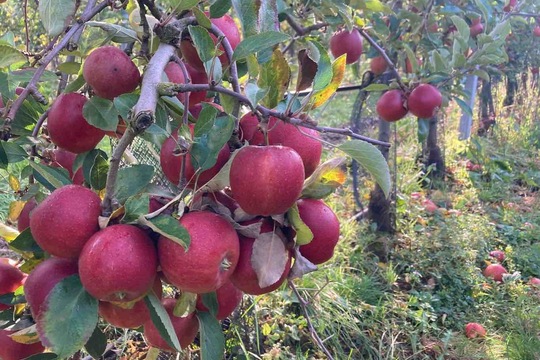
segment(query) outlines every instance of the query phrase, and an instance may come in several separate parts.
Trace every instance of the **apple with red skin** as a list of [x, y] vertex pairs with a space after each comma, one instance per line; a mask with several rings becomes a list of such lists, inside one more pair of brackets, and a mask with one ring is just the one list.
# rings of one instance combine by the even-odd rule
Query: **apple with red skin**
[[413, 90], [410, 94], [407, 102], [409, 110], [411, 113], [419, 118], [430, 118], [435, 115], [436, 111], [442, 104], [442, 96], [439, 90], [435, 87], [429, 84], [421, 84]]
[[529, 284], [535, 287], [539, 287], [540, 289], [540, 278], [532, 277], [531, 279], [530, 277]]
[[404, 95], [401, 90], [395, 89], [386, 92], [381, 96], [376, 105], [376, 110], [379, 116], [384, 120], [390, 122], [394, 122], [399, 120], [403, 118], [408, 114], [408, 110], [404, 105], [406, 99]]
[[198, 120], [200, 113], [202, 110], [204, 104], [210, 105], [211, 106], [215, 108], [220, 112], [224, 112], [224, 110], [222, 106], [218, 104], [211, 102], [201, 102], [192, 106], [190, 101], [190, 106], [189, 111], [195, 120]]
[[191, 241], [187, 251], [179, 244], [163, 236], [158, 239], [158, 255], [162, 270], [167, 279], [181, 290], [199, 294], [215, 291], [227, 281], [234, 270], [238, 262], [240, 246], [237, 233], [230, 223], [222, 217], [214, 213], [206, 211], [197, 211], [186, 214], [178, 221], [189, 233]]
[[302, 190], [304, 178], [304, 167], [300, 155], [291, 148], [283, 146], [250, 146], [240, 148], [232, 162], [230, 172], [230, 186], [233, 197], [247, 214], [267, 216], [285, 213], [300, 196]]
[[[243, 292], [234, 286], [231, 281], [227, 281], [226, 283], [216, 290], [216, 294], [218, 306], [216, 317], [217, 320], [223, 320], [229, 316], [236, 309], [240, 303], [243, 297]], [[209, 311], [206, 307], [203, 302], [202, 295], [198, 295], [197, 298], [196, 309], [200, 311]]]
[[[139, 327], [151, 319], [150, 314], [144, 299], [141, 299], [134, 304], [132, 308], [124, 308], [109, 302], [99, 301], [99, 315], [110, 324], [116, 327], [123, 328], [130, 328], [134, 329]], [[162, 288], [162, 284], [160, 279], [157, 275], [152, 288], [155, 295], [160, 299], [162, 298], [163, 289]]]
[[425, 211], [432, 214], [435, 213], [438, 209], [439, 207], [431, 200], [429, 199], [424, 199], [422, 202], [422, 206], [423, 204]]
[[470, 36], [474, 38], [475, 37], [484, 32], [484, 27], [482, 23], [477, 23], [470, 26]]
[[468, 339], [469, 338], [485, 337], [487, 333], [483, 326], [481, 324], [472, 322], [474, 323], [470, 323], [466, 324], [465, 329], [465, 333]]
[[387, 69], [388, 65], [386, 61], [383, 56], [378, 56], [372, 59], [371, 58], [370, 66], [370, 70], [376, 75], [380, 75], [384, 73]]
[[[165, 73], [170, 82], [181, 84], [185, 84], [186, 80], [183, 72], [179, 64], [173, 62], [169, 62], [165, 68]], [[199, 71], [192, 67], [187, 64], [185, 64], [187, 70], [192, 84], [208, 84], [207, 73]], [[191, 92], [189, 98], [189, 107], [194, 106], [207, 99], [207, 91], [197, 91], [195, 92]], [[186, 93], [179, 93], [176, 97], [185, 105]]]
[[360, 33], [357, 29], [353, 29], [350, 33], [347, 29], [343, 29], [333, 34], [330, 40], [330, 50], [335, 59], [342, 55], [346, 53], [346, 64], [350, 64], [355, 63], [359, 59], [362, 54], [363, 48], [363, 39]]
[[45, 349], [42, 344], [38, 342], [30, 344], [25, 344], [19, 343], [14, 340], [9, 336], [17, 331], [12, 331], [0, 329], [0, 359], [5, 360], [21, 360], [34, 355], [42, 353], [46, 350]]
[[30, 308], [33, 317], [36, 321], [40, 318], [41, 312], [47, 310], [43, 307], [47, 297], [55, 285], [67, 277], [78, 273], [77, 260], [51, 257], [36, 266], [30, 273], [24, 284], [24, 291], [26, 300]]
[[540, 70], [538, 67], [535, 67], [531, 68], [532, 75], [533, 74], [539, 74]]
[[19, 232], [21, 232], [28, 228], [30, 225], [30, 214], [34, 208], [38, 205], [36, 200], [34, 199], [36, 198], [30, 198], [25, 204], [22, 210], [17, 221], [17, 227]]
[[77, 154], [68, 151], [60, 148], [48, 152], [47, 156], [49, 156], [50, 166], [59, 168], [63, 168], [67, 170], [74, 184], [78, 185], [82, 185], [84, 182], [84, 175], [81, 166], [74, 174], [73, 169], [73, 165], [77, 156]]
[[76, 93], [64, 93], [57, 97], [50, 109], [48, 114], [47, 127], [52, 142], [59, 147], [71, 152], [78, 154], [94, 149], [105, 135], [104, 131], [89, 124], [83, 116], [83, 107], [88, 99], [83, 95]]
[[485, 277], [490, 278], [498, 282], [502, 282], [504, 273], [505, 274], [507, 274], [507, 271], [502, 265], [498, 264], [490, 264], [484, 269], [483, 274]]
[[[0, 295], [8, 294], [13, 292], [22, 285], [25, 279], [25, 274], [16, 267], [5, 261], [0, 261]], [[0, 302], [0, 311], [2, 311], [11, 308], [11, 305], [1, 304]]]
[[[409, 73], [413, 73], [413, 66], [408, 57], [405, 61], [405, 72], [411, 74]], [[416, 63], [418, 68], [422, 66], [422, 60], [418, 59], [416, 59]]]
[[[241, 40], [241, 36], [237, 26], [233, 18], [228, 15], [225, 15], [219, 18], [211, 18], [210, 20], [212, 24], [222, 31], [229, 42], [233, 52]], [[181, 40], [180, 50], [185, 61], [199, 71], [204, 71], [204, 65], [199, 57], [197, 52], [190, 39]], [[224, 68], [228, 67], [229, 63], [228, 59], [225, 53], [224, 53], [218, 57], [223, 67]], [[210, 34], [215, 44], [217, 42], [217, 38], [212, 34]], [[222, 43], [219, 47], [219, 49], [224, 52]], [[208, 12], [205, 12], [206, 16], [210, 16]]]
[[[160, 152], [160, 164], [164, 174], [171, 183], [178, 185], [180, 181], [180, 175], [182, 164], [182, 158], [186, 158], [185, 163], [184, 176], [188, 181], [187, 186], [192, 189], [196, 186], [200, 187], [205, 184], [214, 177], [227, 162], [230, 156], [230, 151], [227, 144], [224, 145], [218, 154], [216, 164], [211, 168], [201, 172], [197, 177], [196, 174], [196, 170], [191, 161], [191, 157], [189, 152], [184, 155], [176, 155], [175, 153], [177, 148], [178, 138], [178, 132], [177, 130], [167, 139], [166, 139], [162, 145]], [[193, 135], [193, 125], [190, 125], [190, 130]]]
[[511, 12], [513, 9], [517, 4], [517, 0], [509, 0], [509, 3], [504, 6], [503, 10], [506, 12]]
[[[267, 125], [268, 145], [280, 145], [289, 147], [296, 151], [300, 156], [304, 165], [305, 177], [309, 177], [319, 165], [322, 153], [322, 143], [318, 140], [320, 137], [318, 131], [304, 127], [300, 128], [282, 121], [274, 117], [270, 117]], [[259, 127], [259, 122], [257, 116], [252, 113], [247, 113], [241, 118], [240, 123], [241, 140], [247, 140], [252, 145], [266, 145], [265, 139], [263, 133]]]
[[[250, 238], [240, 235], [240, 256], [237, 267], [231, 276], [231, 281], [234, 286], [247, 294], [258, 295], [269, 293], [279, 288], [286, 279], [290, 271], [291, 265], [291, 256], [290, 252], [287, 253], [288, 258], [282, 275], [275, 283], [269, 286], [262, 288], [259, 286], [259, 282], [257, 274], [254, 269], [251, 261], [253, 248], [255, 242], [255, 238]], [[261, 229], [261, 234], [271, 232], [273, 231], [273, 223], [268, 219], [260, 219], [248, 221], [241, 224], [246, 225], [251, 224], [262, 220]]]
[[312, 199], [300, 199], [297, 203], [300, 217], [313, 234], [313, 238], [311, 242], [305, 245], [299, 247], [300, 253], [307, 259], [314, 264], [321, 264], [331, 259], [340, 236], [340, 226], [338, 218], [332, 210], [322, 200]]
[[99, 230], [98, 218], [101, 213], [101, 200], [98, 195], [89, 189], [78, 185], [67, 185], [55, 190], [33, 210], [30, 219], [30, 229], [35, 240], [42, 249], [54, 256], [69, 258], [77, 258], [90, 237]]
[[92, 51], [83, 64], [83, 76], [86, 81], [93, 89], [96, 95], [103, 98], [111, 100], [120, 95], [134, 91], [140, 83], [141, 77], [138, 68], [128, 56], [119, 48], [112, 46], [103, 46]]
[[495, 258], [497, 261], [502, 262], [505, 260], [505, 255], [504, 251], [500, 250], [494, 250], [489, 253], [489, 256]]
[[118, 224], [107, 227], [93, 235], [84, 246], [79, 258], [79, 272], [82, 285], [92, 296], [100, 300], [118, 302], [129, 302], [139, 299], [147, 293], [154, 283], [156, 277], [158, 265], [157, 252], [152, 239], [141, 229], [132, 225]]
[[533, 31], [533, 35], [536, 37], [540, 37], [540, 26], [537, 25], [537, 27], [536, 25]]
[[[176, 317], [173, 313], [176, 302], [176, 300], [171, 298], [162, 299], [162, 303], [170, 318], [175, 332], [182, 348], [185, 349], [194, 341], [199, 329], [199, 322], [194, 312], [185, 317]], [[172, 352], [176, 352], [173, 348], [172, 349], [161, 336], [159, 332], [151, 320], [144, 323], [144, 335], [146, 342], [149, 346], [157, 348], [163, 351]]]

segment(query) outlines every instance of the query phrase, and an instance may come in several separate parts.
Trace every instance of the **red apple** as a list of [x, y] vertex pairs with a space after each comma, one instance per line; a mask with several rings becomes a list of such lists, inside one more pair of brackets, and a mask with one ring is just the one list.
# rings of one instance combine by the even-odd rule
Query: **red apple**
[[529, 284], [535, 287], [540, 287], [540, 278], [532, 277], [531, 279], [530, 277]]
[[386, 92], [382, 95], [378, 101], [376, 106], [376, 110], [379, 116], [385, 121], [394, 122], [399, 120], [406, 116], [408, 112], [408, 108], [405, 108], [404, 103], [406, 103], [406, 99], [401, 90], [394, 89], [396, 90], [390, 90]]
[[83, 116], [83, 107], [88, 99], [84, 96], [77, 93], [64, 93], [57, 97], [50, 109], [48, 115], [47, 127], [52, 142], [61, 148], [76, 154], [82, 153], [94, 149], [105, 135], [104, 131], [89, 124]]
[[125, 93], [129, 93], [135, 90], [139, 84], [141, 79], [139, 71], [137, 67], [129, 57], [119, 48], [112, 46], [103, 46], [92, 51], [83, 64], [83, 74], [84, 78], [98, 96], [111, 100], [120, 95]]
[[[228, 15], [224, 15], [223, 17], [210, 19], [212, 24], [214, 25], [222, 31], [229, 42], [233, 51], [240, 42], [241, 40], [241, 36], [239, 31], [233, 18]], [[199, 71], [204, 71], [204, 66], [197, 53], [197, 52], [190, 39], [181, 40], [180, 49], [185, 61]], [[228, 67], [229, 63], [226, 54], [224, 53], [218, 57], [222, 64], [223, 68]], [[212, 33], [211, 36], [215, 44], [218, 40]], [[219, 49], [224, 52], [223, 45], [219, 45]], [[209, 16], [208, 12], [204, 13]]]
[[[409, 73], [413, 73], [413, 66], [408, 57], [405, 61], [405, 72], [411, 74]], [[422, 66], [422, 60], [418, 59], [416, 59], [416, 63], [418, 68]]]
[[387, 70], [388, 66], [385, 59], [381, 56], [374, 57], [376, 58], [371, 59], [370, 66], [371, 71], [376, 75], [380, 75], [384, 73]]
[[[184, 177], [188, 180], [187, 186], [190, 188], [200, 187], [212, 179], [227, 162], [230, 156], [230, 151], [227, 144], [224, 145], [218, 154], [216, 163], [213, 167], [202, 172], [196, 177], [196, 170], [192, 164], [189, 152], [185, 155], [176, 155], [176, 152], [178, 140], [178, 132], [174, 131], [172, 135], [163, 143], [160, 152], [160, 164], [164, 174], [171, 183], [178, 185], [180, 181], [180, 175], [182, 163], [182, 159], [186, 156]], [[193, 127], [191, 124], [190, 129], [193, 135]]]
[[82, 167], [78, 169], [74, 174], [73, 169], [73, 165], [77, 156], [77, 154], [68, 151], [60, 148], [50, 151], [50, 165], [54, 167], [63, 168], [67, 170], [74, 184], [78, 185], [82, 185], [84, 182], [84, 177]]
[[12, 331], [0, 329], [0, 359], [5, 360], [21, 360], [36, 354], [44, 353], [45, 349], [42, 344], [38, 342], [31, 344], [24, 344], [15, 342], [9, 335], [13, 334], [16, 331]]
[[485, 277], [490, 278], [498, 282], [502, 282], [503, 276], [503, 275], [507, 273], [507, 271], [502, 265], [498, 264], [490, 264], [484, 269], [483, 274]]
[[33, 269], [26, 280], [24, 286], [25, 297], [30, 308], [33, 318], [37, 321], [40, 317], [41, 312], [47, 310], [43, 307], [47, 297], [55, 285], [67, 277], [78, 273], [77, 262], [75, 260], [51, 257], [45, 260]]
[[301, 157], [291, 148], [283, 146], [247, 146], [240, 149], [232, 162], [230, 172], [230, 185], [233, 197], [247, 214], [267, 216], [285, 213], [299, 197], [302, 190], [304, 178], [304, 168]]
[[482, 325], [478, 323], [467, 323], [465, 327], [465, 333], [468, 338], [485, 337], [486, 335], [486, 331]]
[[533, 74], [539, 74], [540, 70], [538, 67], [535, 67], [531, 68], [532, 75]]
[[26, 229], [30, 226], [30, 214], [33, 210], [38, 204], [34, 197], [32, 198], [26, 202], [19, 216], [17, 223], [17, 227], [20, 233]]
[[220, 112], [224, 112], [224, 110], [222, 106], [218, 104], [211, 102], [203, 102], [196, 104], [192, 106], [190, 101], [190, 106], [189, 111], [193, 117], [197, 120], [198, 120], [201, 110], [202, 112], [203, 104], [207, 104], [214, 107]]
[[500, 250], [494, 250], [489, 253], [490, 257], [497, 259], [497, 261], [502, 262], [505, 260], [505, 255], [504, 251]]
[[422, 201], [422, 205], [423, 205], [426, 212], [434, 214], [438, 209], [438, 206], [431, 200], [430, 199], [426, 199]]
[[215, 291], [227, 281], [237, 265], [240, 247], [237, 233], [229, 222], [217, 214], [205, 211], [187, 213], [178, 221], [185, 228], [191, 237], [191, 242], [187, 251], [179, 244], [163, 236], [158, 239], [158, 253], [162, 271], [170, 282], [181, 290], [196, 293], [203, 293]]
[[[300, 156], [304, 165], [305, 177], [309, 177], [319, 165], [322, 153], [322, 143], [318, 140], [320, 137], [318, 131], [309, 128], [299, 127], [284, 122], [274, 117], [270, 117], [267, 127], [268, 131], [268, 145], [280, 145], [289, 147], [296, 151]], [[247, 140], [252, 145], [266, 145], [263, 133], [259, 130], [259, 124], [257, 116], [252, 113], [248, 113], [241, 118], [240, 123], [241, 140]]]
[[334, 213], [322, 200], [310, 199], [302, 199], [297, 202], [300, 217], [303, 221], [313, 233], [313, 240], [308, 244], [300, 246], [299, 250], [302, 255], [311, 262], [315, 264], [321, 264], [331, 259], [340, 236], [340, 226], [338, 218]]
[[[16, 267], [12, 265], [7, 261], [0, 261], [0, 295], [8, 294], [13, 292], [23, 284], [25, 278], [25, 274]], [[0, 311], [2, 311], [10, 308], [11, 306], [0, 303]]]
[[[223, 320], [229, 316], [236, 309], [240, 303], [242, 299], [243, 295], [242, 291], [237, 288], [228, 280], [226, 283], [216, 290], [217, 301], [218, 305], [218, 310], [216, 316], [217, 320]], [[208, 311], [202, 300], [202, 295], [198, 295], [197, 300], [196, 308], [200, 311]]]
[[78, 185], [67, 185], [55, 190], [33, 210], [30, 219], [31, 232], [35, 240], [42, 249], [54, 256], [70, 258], [77, 258], [90, 237], [99, 230], [98, 218], [101, 212], [101, 200], [98, 195], [89, 189]]
[[[185, 84], [186, 82], [181, 66], [174, 62], [169, 62], [165, 68], [165, 72], [170, 82], [181, 84]], [[207, 74], [203, 71], [199, 71], [192, 67], [187, 64], [185, 64], [187, 70], [191, 80], [191, 84], [208, 84]], [[189, 107], [194, 106], [198, 104], [207, 99], [207, 91], [199, 91], [195, 92], [191, 92], [189, 98]], [[185, 103], [186, 93], [178, 93], [177, 97], [184, 105]]]
[[358, 30], [354, 28], [350, 33], [347, 29], [343, 29], [333, 34], [330, 40], [330, 48], [332, 55], [336, 58], [346, 53], [346, 64], [350, 64], [355, 63], [359, 59], [362, 54], [363, 48], [363, 39]]
[[[141, 299], [134, 304], [132, 308], [129, 309], [121, 307], [109, 302], [99, 301], [99, 313], [102, 318], [110, 324], [116, 327], [123, 328], [138, 328], [151, 319], [150, 314], [144, 299]], [[157, 275], [152, 288], [156, 296], [161, 299], [163, 291], [160, 278]]]
[[540, 37], [540, 26], [537, 25], [537, 27], [536, 25], [533, 31], [533, 35], [536, 37]]
[[110, 226], [98, 232], [92, 236], [84, 247], [79, 258], [79, 271], [81, 282], [87, 291], [94, 297], [100, 300], [118, 302], [130, 302], [136, 300], [145, 295], [154, 283], [157, 272], [158, 262], [156, 249], [152, 240], [144, 231], [133, 225], [119, 224]]
[[419, 118], [430, 118], [435, 115], [436, 111], [439, 109], [442, 104], [442, 96], [439, 90], [435, 87], [429, 84], [421, 84], [412, 91], [407, 101], [409, 110], [411, 113]]
[[471, 37], [475, 37], [484, 32], [484, 28], [483, 24], [479, 23], [478, 23], [470, 26], [470, 35]]
[[[199, 329], [199, 322], [194, 312], [185, 317], [178, 317], [174, 316], [173, 311], [175, 306], [176, 300], [170, 298], [162, 299], [162, 303], [166, 310], [171, 320], [174, 329], [182, 348], [186, 348], [194, 341]], [[175, 352], [161, 336], [159, 332], [151, 320], [144, 323], [144, 336], [148, 345], [168, 352]]]

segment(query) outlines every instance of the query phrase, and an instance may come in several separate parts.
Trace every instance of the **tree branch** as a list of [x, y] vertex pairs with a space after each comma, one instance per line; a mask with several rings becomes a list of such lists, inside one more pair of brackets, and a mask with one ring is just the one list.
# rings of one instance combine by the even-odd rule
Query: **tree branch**
[[30, 94], [31, 88], [36, 86], [48, 65], [60, 52], [69, 42], [70, 40], [84, 25], [88, 21], [108, 6], [109, 1], [104, 1], [96, 6], [86, 15], [81, 16], [57, 45], [45, 56], [41, 62], [41, 64], [34, 74], [24, 90], [15, 101], [11, 107], [2, 126], [1, 133], [6, 133], [11, 131], [11, 123], [26, 97]]

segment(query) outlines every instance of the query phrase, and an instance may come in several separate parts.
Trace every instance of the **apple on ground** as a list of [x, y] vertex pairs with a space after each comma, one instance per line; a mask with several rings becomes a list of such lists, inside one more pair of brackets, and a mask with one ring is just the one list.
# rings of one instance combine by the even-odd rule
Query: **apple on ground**
[[485, 337], [487, 333], [485, 329], [481, 324], [472, 322], [465, 325], [465, 333], [468, 338], [470, 338]]
[[422, 206], [423, 205], [426, 212], [434, 214], [439, 208], [432, 200], [428, 199], [424, 199], [422, 202]]
[[483, 273], [485, 277], [490, 278], [498, 282], [502, 282], [504, 273], [505, 274], [507, 274], [507, 271], [502, 265], [498, 264], [490, 264], [484, 269]]
[[501, 250], [494, 250], [489, 253], [489, 256], [495, 258], [497, 261], [502, 262], [505, 260], [505, 252]]
[[531, 285], [535, 287], [536, 287], [540, 288], [540, 278], [535, 277], [531, 277], [533, 278], [530, 278], [529, 283]]

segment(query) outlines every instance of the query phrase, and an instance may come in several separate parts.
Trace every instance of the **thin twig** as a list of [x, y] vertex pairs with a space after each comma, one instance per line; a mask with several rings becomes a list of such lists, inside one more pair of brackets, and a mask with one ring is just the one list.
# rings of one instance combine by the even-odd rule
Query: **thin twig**
[[158, 21], [161, 21], [162, 16], [163, 16], [161, 12], [155, 4], [155, 1], [153, 0], [142, 0], [142, 1], [150, 12]]
[[142, 42], [141, 47], [140, 53], [142, 57], [147, 58], [149, 54], [149, 48], [150, 30], [148, 22], [146, 18], [146, 13], [145, 2], [142, 0], [138, 0], [140, 17], [141, 19], [141, 24], [143, 28]]
[[25, 42], [25, 48], [27, 53], [29, 53], [29, 38], [28, 19], [28, 9], [27, 11], [28, 1], [26, 0], [24, 1], [23, 10], [24, 17], [25, 33], [25, 37], [26, 35]]
[[310, 334], [315, 342], [321, 350], [325, 353], [329, 360], [333, 360], [334, 359], [332, 355], [329, 351], [324, 344], [322, 340], [319, 336], [311, 320], [307, 307], [309, 304], [300, 294], [298, 290], [294, 284], [293, 281], [289, 280], [287, 285], [291, 288], [298, 300], [307, 323], [309, 328]]

